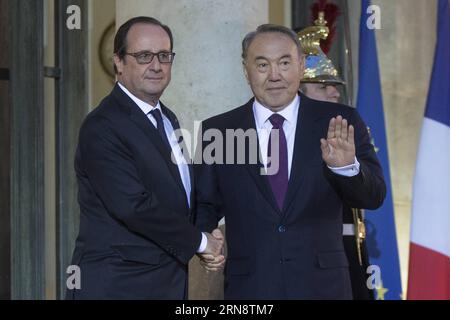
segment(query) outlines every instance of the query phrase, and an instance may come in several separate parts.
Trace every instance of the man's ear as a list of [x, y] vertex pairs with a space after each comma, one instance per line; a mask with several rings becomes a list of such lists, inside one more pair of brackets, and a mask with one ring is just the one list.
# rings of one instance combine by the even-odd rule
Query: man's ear
[[118, 75], [122, 74], [123, 70], [123, 64], [124, 64], [123, 60], [120, 59], [117, 54], [114, 54], [114, 63], [116, 67]]

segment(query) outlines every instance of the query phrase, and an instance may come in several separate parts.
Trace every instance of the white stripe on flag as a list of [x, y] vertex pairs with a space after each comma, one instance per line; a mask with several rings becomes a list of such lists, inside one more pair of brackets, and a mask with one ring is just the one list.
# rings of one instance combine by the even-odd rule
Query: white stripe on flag
[[421, 138], [419, 146], [418, 157], [414, 182], [413, 200], [412, 207], [411, 241], [422, 246], [426, 247], [450, 257], [450, 241], [448, 240], [450, 236], [450, 127], [431, 119], [424, 118]]

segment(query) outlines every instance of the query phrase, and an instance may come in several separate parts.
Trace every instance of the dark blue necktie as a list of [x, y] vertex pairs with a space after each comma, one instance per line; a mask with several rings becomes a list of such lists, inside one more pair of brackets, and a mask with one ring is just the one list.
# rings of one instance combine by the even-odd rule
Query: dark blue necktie
[[166, 134], [162, 117], [160, 110], [156, 108], [155, 108], [150, 112], [149, 112], [154, 118], [156, 120], [157, 126], [157, 130], [162, 139], [164, 143], [170, 152], [172, 150]]
[[[271, 161], [271, 167], [277, 159], [276, 160], [276, 155], [271, 159], [271, 149], [272, 143], [278, 144], [278, 171], [274, 174], [269, 174], [268, 177], [271, 187], [279, 208], [282, 210], [284, 201], [288, 186], [288, 157], [287, 142], [285, 134], [283, 128], [283, 124], [285, 120], [281, 115], [277, 114], [273, 114], [269, 119], [269, 120], [273, 126], [269, 137], [268, 150], [268, 157]], [[274, 130], [278, 130], [278, 141], [277, 141], [276, 137], [277, 135], [273, 135]]]

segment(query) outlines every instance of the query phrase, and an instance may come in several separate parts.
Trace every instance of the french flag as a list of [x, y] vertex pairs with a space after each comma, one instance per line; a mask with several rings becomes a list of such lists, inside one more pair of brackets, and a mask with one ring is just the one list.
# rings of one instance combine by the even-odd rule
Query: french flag
[[450, 300], [450, 4], [449, 0], [439, 0], [438, 11], [438, 38], [436, 47], [434, 64], [420, 140], [414, 183], [412, 211], [408, 286], [407, 299], [423, 299]]

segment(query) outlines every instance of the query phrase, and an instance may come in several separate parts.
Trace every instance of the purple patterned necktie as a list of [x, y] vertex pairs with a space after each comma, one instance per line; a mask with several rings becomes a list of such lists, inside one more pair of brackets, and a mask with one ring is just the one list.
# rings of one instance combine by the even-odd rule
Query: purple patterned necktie
[[[274, 174], [269, 174], [268, 177], [272, 190], [280, 210], [282, 210], [284, 201], [288, 186], [288, 166], [287, 143], [285, 135], [283, 128], [283, 124], [285, 120], [281, 115], [274, 113], [269, 119], [269, 120], [273, 126], [269, 137], [268, 150], [268, 157], [271, 158], [271, 147], [272, 139], [274, 144], [278, 143], [279, 148], [278, 149], [278, 159], [274, 156], [271, 162], [271, 166], [274, 166], [274, 161], [278, 160], [278, 171]], [[276, 139], [276, 135], [273, 135], [274, 130], [278, 130], [278, 141], [274, 139]]]

